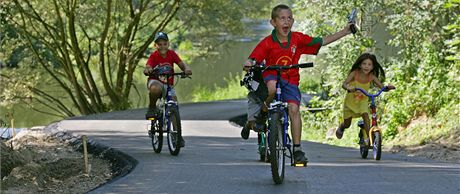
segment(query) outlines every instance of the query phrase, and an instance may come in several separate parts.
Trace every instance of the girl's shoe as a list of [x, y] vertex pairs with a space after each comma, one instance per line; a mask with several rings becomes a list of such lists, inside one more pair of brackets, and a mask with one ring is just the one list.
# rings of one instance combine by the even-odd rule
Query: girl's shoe
[[341, 139], [343, 135], [344, 131], [345, 130], [341, 128], [337, 128], [336, 131], [336, 137], [339, 139]]

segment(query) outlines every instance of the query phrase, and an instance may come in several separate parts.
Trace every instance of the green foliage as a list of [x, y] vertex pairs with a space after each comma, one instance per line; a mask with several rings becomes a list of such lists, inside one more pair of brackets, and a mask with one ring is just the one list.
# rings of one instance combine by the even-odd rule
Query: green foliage
[[[203, 0], [193, 1], [165, 1], [161, 0], [145, 1], [98, 1], [94, 0], [80, 1], [68, 1], [70, 0], [44, 2], [36, 0], [7, 0], [0, 2], [0, 25], [1, 47], [0, 51], [1, 63], [9, 67], [30, 68], [27, 62], [34, 61], [34, 68], [47, 73], [42, 76], [48, 83], [60, 88], [58, 92], [50, 92], [46, 88], [26, 87], [33, 95], [34, 101], [42, 104], [49, 108], [49, 112], [65, 116], [72, 116], [76, 114], [87, 114], [131, 108], [135, 103], [129, 100], [133, 89], [137, 91], [136, 68], [145, 66], [140, 61], [151, 53], [152, 49], [148, 49], [152, 44], [155, 32], [162, 31], [169, 33], [173, 49], [177, 49], [184, 61], [191, 61], [194, 56], [206, 54], [227, 38], [237, 35], [244, 35], [246, 26], [244, 20], [248, 16], [263, 14], [265, 5], [262, 0], [252, 1], [228, 1], [224, 0], [210, 1]], [[15, 74], [11, 68], [7, 68], [1, 71], [6, 76], [11, 77]], [[55, 93], [59, 93], [65, 97], [52, 98]], [[4, 98], [13, 99], [14, 93], [3, 93], [12, 95]], [[4, 86], [10, 90], [15, 90], [14, 86]], [[34, 104], [29, 101], [21, 101], [26, 104]], [[232, 6], [237, 9], [227, 9]]]
[[230, 74], [229, 78], [224, 78], [227, 84], [227, 85], [222, 87], [216, 86], [212, 89], [208, 88], [200, 87], [193, 92], [193, 102], [197, 102], [212, 101], [219, 100], [234, 99], [245, 98], [247, 93], [247, 89], [241, 86], [240, 85], [240, 80], [244, 77], [241, 75], [233, 76]]
[[[294, 16], [299, 24], [300, 30], [314, 36], [324, 36], [340, 30], [345, 24], [347, 14], [352, 7], [361, 8], [358, 17], [363, 31], [354, 36], [346, 37], [322, 49], [320, 56], [315, 61], [318, 70], [322, 88], [330, 99], [313, 101], [311, 107], [327, 107], [332, 109], [321, 113], [303, 115], [306, 136], [318, 141], [326, 141], [323, 135], [308, 135], [312, 131], [324, 132], [330, 128], [335, 127], [342, 121], [341, 114], [341, 108], [345, 92], [341, 89], [341, 85], [356, 58], [363, 52], [371, 51], [375, 53], [386, 71], [386, 82], [395, 85], [397, 89], [385, 94], [379, 98], [379, 123], [383, 126], [385, 138], [391, 139], [397, 136], [401, 127], [406, 125], [415, 117], [425, 114], [436, 119], [436, 122], [444, 120], [453, 120], [459, 118], [459, 114], [440, 114], [441, 110], [450, 109], [453, 105], [460, 104], [459, 95], [460, 84], [459, 43], [459, 2], [452, 0], [437, 1], [433, 0], [419, 1], [415, 0], [403, 1], [359, 1], [341, 0], [339, 4], [325, 1], [312, 1], [295, 4]], [[308, 83], [301, 83], [302, 88], [307, 88]], [[388, 33], [390, 37], [384, 37], [382, 32]], [[378, 10], [383, 7], [388, 9]]]

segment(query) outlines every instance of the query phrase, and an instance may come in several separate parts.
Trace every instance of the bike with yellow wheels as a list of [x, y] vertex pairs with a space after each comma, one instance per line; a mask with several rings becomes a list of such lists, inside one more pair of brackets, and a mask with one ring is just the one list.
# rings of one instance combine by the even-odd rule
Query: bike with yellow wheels
[[[388, 91], [396, 88], [393, 86], [384, 86], [375, 94], [369, 94], [364, 90], [360, 88], [355, 88], [356, 91], [360, 91], [370, 99], [370, 107], [372, 118], [371, 127], [368, 134], [367, 133], [362, 120], [358, 121], [358, 125], [360, 128], [359, 138], [360, 138], [359, 142], [360, 146], [360, 153], [362, 158], [367, 158], [369, 149], [373, 149], [373, 156], [375, 160], [381, 160], [382, 144], [382, 132], [380, 128], [377, 124], [377, 110], [376, 112], [377, 107], [375, 101], [376, 97], [377, 97], [384, 91]], [[369, 142], [368, 144], [364, 141], [365, 137], [369, 137]]]

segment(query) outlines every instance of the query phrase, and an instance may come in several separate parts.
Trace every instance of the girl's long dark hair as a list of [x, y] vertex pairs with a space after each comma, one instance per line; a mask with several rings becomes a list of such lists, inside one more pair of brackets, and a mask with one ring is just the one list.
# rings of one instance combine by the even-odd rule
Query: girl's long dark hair
[[367, 59], [369, 59], [372, 61], [373, 65], [374, 69], [373, 67], [372, 73], [383, 83], [385, 79], [385, 73], [382, 67], [378, 62], [375, 55], [368, 53], [363, 53], [363, 54], [359, 56], [359, 57], [355, 62], [352, 67], [352, 68], [349, 73], [350, 73], [358, 69], [360, 69], [360, 66], [363, 61]]

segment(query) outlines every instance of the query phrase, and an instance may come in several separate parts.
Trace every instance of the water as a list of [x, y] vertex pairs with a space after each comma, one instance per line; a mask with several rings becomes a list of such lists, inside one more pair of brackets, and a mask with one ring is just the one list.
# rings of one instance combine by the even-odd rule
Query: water
[[[193, 91], [199, 87], [212, 88], [216, 86], [224, 86], [226, 83], [224, 78], [229, 78], [242, 73], [242, 65], [249, 55], [252, 50], [262, 37], [267, 36], [272, 28], [266, 19], [259, 21], [247, 21], [253, 24], [252, 35], [245, 37], [226, 37], [226, 39], [230, 39], [234, 41], [226, 41], [216, 49], [216, 54], [203, 58], [195, 58], [189, 64], [193, 72], [192, 79], [181, 79], [175, 88], [178, 99], [180, 103], [191, 102], [193, 95]], [[14, 121], [14, 127], [18, 128], [25, 127], [40, 126], [47, 125], [52, 122], [61, 120], [64, 118], [40, 113], [22, 105], [17, 105], [12, 108]], [[130, 97], [133, 108], [143, 108], [148, 106], [148, 95], [146, 87], [146, 77], [141, 76], [135, 82], [140, 94], [138, 95], [135, 90], [131, 90]], [[0, 118], [10, 125], [11, 117], [7, 116], [11, 111], [6, 110], [4, 107], [0, 107]], [[143, 63], [140, 67], [136, 69], [137, 74], [141, 75], [144, 65]], [[45, 108], [35, 105], [38, 110]]]
[[[223, 45], [217, 50], [218, 54], [205, 58], [198, 58], [192, 61], [189, 65], [192, 69], [193, 72], [192, 79], [181, 79], [175, 87], [179, 102], [183, 103], [191, 101], [194, 90], [198, 87], [203, 87], [212, 88], [216, 85], [219, 86], [223, 86], [226, 84], [224, 78], [241, 74], [243, 61], [245, 61], [257, 42], [252, 41], [250, 42], [229, 42]], [[22, 106], [13, 106], [14, 126], [17, 127], [22, 127], [43, 126], [55, 121], [61, 120], [62, 118], [41, 113], [34, 111], [29, 108]], [[140, 99], [133, 89], [131, 92], [131, 100], [132, 98], [134, 108], [141, 107], [147, 107], [147, 91], [145, 85], [145, 77], [142, 77], [142, 79], [137, 81], [137, 86], [141, 94]], [[6, 116], [8, 112], [5, 108], [0, 107], [0, 118], [9, 124], [11, 119]], [[138, 72], [141, 73], [142, 66]]]

